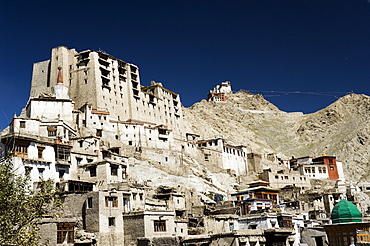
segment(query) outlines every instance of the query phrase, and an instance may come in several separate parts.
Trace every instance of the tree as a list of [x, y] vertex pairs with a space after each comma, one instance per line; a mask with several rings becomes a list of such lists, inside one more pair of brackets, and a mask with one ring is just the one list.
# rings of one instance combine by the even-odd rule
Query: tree
[[39, 235], [39, 231], [38, 224], [42, 218], [48, 211], [48, 203], [50, 206], [57, 197], [55, 189], [51, 180], [39, 182], [36, 190], [32, 190], [29, 183], [29, 178], [24, 175], [16, 174], [13, 163], [8, 159], [0, 159], [0, 241], [0, 245], [8, 244], [29, 246], [38, 245]]

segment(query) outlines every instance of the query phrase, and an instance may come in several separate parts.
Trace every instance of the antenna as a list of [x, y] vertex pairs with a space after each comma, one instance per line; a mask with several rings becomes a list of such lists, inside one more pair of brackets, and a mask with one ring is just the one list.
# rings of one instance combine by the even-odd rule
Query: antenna
[[109, 53], [99, 47], [98, 50], [100, 52], [102, 52], [109, 55]]

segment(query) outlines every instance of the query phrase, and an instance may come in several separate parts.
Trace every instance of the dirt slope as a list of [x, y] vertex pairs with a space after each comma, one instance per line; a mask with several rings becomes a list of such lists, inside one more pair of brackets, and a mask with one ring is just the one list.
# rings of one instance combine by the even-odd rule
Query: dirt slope
[[235, 144], [242, 144], [248, 146], [252, 152], [267, 153], [274, 153], [283, 158], [311, 155], [316, 156], [323, 154], [336, 155], [338, 159], [342, 160], [347, 178], [354, 180], [366, 180], [370, 172], [368, 167], [370, 148], [370, 97], [365, 95], [351, 94], [343, 97], [327, 107], [317, 112], [311, 114], [293, 113], [287, 113], [279, 110], [276, 106], [264, 99], [262, 95], [257, 95], [241, 91], [228, 96], [228, 102], [208, 102], [204, 100], [184, 110], [190, 131], [201, 134], [205, 139], [223, 136], [228, 141]]

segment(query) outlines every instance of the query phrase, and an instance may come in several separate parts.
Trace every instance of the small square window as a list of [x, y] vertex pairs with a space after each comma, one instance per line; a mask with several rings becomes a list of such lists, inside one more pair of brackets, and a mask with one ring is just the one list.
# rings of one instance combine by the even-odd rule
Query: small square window
[[108, 220], [108, 225], [111, 226], [115, 226], [115, 217], [109, 217]]
[[20, 121], [20, 128], [26, 128], [26, 121]]
[[50, 128], [48, 128], [48, 136], [51, 137], [57, 136], [57, 129], [55, 128], [56, 129]]

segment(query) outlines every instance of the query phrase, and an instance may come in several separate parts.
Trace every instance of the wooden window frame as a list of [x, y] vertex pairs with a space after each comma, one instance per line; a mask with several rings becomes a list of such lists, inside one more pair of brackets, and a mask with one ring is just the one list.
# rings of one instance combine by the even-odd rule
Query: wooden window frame
[[105, 207], [118, 207], [118, 197], [108, 196], [106, 196], [105, 199]]
[[153, 223], [154, 228], [154, 232], [166, 232], [166, 220], [154, 220]]
[[74, 229], [75, 223], [58, 223], [57, 226], [57, 242], [58, 244], [62, 244], [66, 241], [67, 243], [72, 244], [74, 243]]

